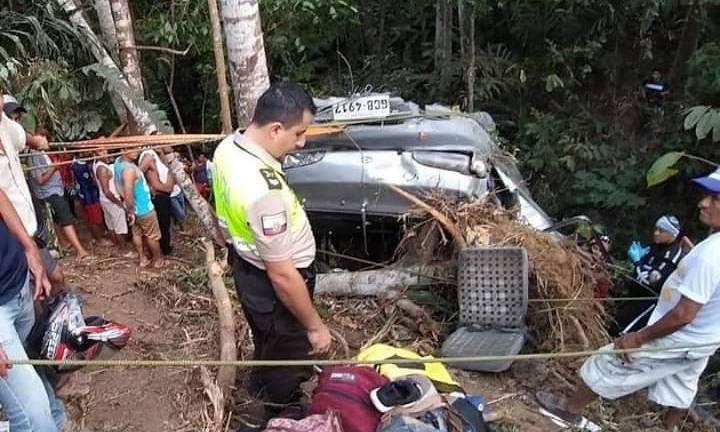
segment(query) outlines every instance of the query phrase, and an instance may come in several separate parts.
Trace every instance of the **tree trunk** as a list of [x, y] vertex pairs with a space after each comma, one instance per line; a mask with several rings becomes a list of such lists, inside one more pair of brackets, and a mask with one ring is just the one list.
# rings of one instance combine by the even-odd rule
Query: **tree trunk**
[[198, 218], [210, 237], [218, 246], [225, 247], [226, 244], [224, 236], [218, 225], [216, 218], [207, 202], [199, 193], [196, 189], [192, 181], [187, 175], [184, 170], [183, 164], [179, 161], [175, 154], [173, 152], [163, 160], [169, 168], [177, 183], [182, 189], [191, 206]]
[[208, 4], [212, 31], [214, 55], [215, 59], [218, 93], [220, 101], [222, 128], [223, 133], [228, 134], [233, 131], [229, 97], [229, 91], [226, 76], [226, 67], [223, 46], [222, 30], [218, 10], [217, 0], [208, 0]]
[[436, 281], [436, 277], [448, 268], [442, 266], [417, 266], [404, 268], [349, 272], [335, 272], [318, 274], [315, 289], [315, 295], [327, 294], [337, 296], [382, 296], [393, 290], [402, 290], [409, 286], [428, 284]]
[[697, 48], [702, 30], [702, 1], [695, 0], [690, 2], [676, 53], [669, 76], [671, 86], [677, 89], [682, 87], [678, 84], [684, 80], [688, 61]]
[[94, 5], [98, 18], [99, 26], [102, 35], [105, 48], [107, 49], [111, 56], [116, 56], [118, 53], [118, 43], [115, 23], [111, 9], [110, 0], [95, 0]]
[[436, 97], [441, 96], [445, 91], [449, 84], [451, 71], [452, 41], [452, 25], [453, 9], [450, 4], [450, 0], [436, 0], [436, 7], [435, 49], [435, 70], [438, 75], [438, 85], [436, 88]]
[[466, 74], [467, 84], [467, 94], [468, 100], [467, 111], [472, 113], [475, 109], [474, 104], [474, 96], [476, 72], [476, 47], [475, 20], [476, 18], [475, 7], [473, 6], [469, 21], [468, 52], [468, 57], [469, 57]]
[[[104, 45], [106, 49], [113, 58], [117, 58], [119, 54], [118, 51], [118, 44], [115, 24], [109, 0], [95, 0], [94, 5], [98, 17], [99, 27], [101, 32]], [[121, 124], [128, 122], [128, 113], [120, 97], [115, 94], [111, 94], [110, 96], [113, 107], [117, 114]]]
[[233, 89], [238, 125], [242, 127], [247, 126], [252, 118], [256, 102], [261, 95], [269, 86], [269, 79], [258, 4], [257, 0], [221, 0], [221, 7]]
[[133, 90], [139, 95], [144, 95], [143, 82], [138, 53], [136, 48], [132, 18], [129, 7], [128, 0], [110, 0], [111, 6], [116, 28], [120, 62], [124, 74]]
[[82, 12], [77, 6], [74, 0], [56, 0], [60, 6], [68, 15], [69, 20], [84, 31], [86, 36], [89, 40], [91, 47], [92, 54], [101, 65], [106, 68], [115, 75], [116, 81], [115, 86], [119, 87], [118, 94], [132, 117], [136, 121], [139, 130], [149, 134], [158, 131], [157, 125], [155, 125], [148, 112], [138, 105], [132, 96], [134, 92], [120, 70], [89, 25]]

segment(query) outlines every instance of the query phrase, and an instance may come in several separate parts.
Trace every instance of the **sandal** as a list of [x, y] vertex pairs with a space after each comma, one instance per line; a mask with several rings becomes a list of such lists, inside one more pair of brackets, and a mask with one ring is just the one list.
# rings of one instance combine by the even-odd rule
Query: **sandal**
[[574, 428], [583, 431], [597, 432], [601, 430], [599, 426], [579, 414], [573, 413], [560, 408], [560, 398], [548, 392], [540, 391], [535, 394], [536, 400], [540, 406], [540, 413], [551, 419], [556, 424], [565, 428]]

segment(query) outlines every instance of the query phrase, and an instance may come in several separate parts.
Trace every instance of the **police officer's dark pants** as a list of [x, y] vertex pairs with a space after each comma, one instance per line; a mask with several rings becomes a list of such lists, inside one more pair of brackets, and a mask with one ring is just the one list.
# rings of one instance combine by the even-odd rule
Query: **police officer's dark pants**
[[[258, 360], [308, 359], [311, 348], [305, 329], [277, 297], [266, 272], [240, 258], [231, 247], [230, 256], [232, 258], [234, 282], [245, 316], [252, 331], [255, 350], [253, 357]], [[298, 403], [302, 395], [299, 388], [300, 384], [312, 376], [312, 367], [259, 367], [252, 370], [248, 384], [248, 390], [251, 395], [270, 403], [287, 405]], [[312, 297], [315, 280], [315, 272], [312, 265], [309, 269], [299, 269], [310, 291]]]
[[169, 193], [159, 192], [152, 198], [152, 201], [157, 215], [159, 227], [161, 232], [160, 247], [163, 254], [167, 255], [172, 252], [171, 239], [171, 203]]

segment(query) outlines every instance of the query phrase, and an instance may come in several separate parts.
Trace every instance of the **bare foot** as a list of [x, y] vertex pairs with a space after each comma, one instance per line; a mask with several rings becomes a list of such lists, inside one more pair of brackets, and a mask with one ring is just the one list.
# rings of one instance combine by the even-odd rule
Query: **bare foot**
[[79, 249], [77, 253], [77, 258], [82, 260], [90, 256], [90, 254], [87, 250], [83, 249]]
[[151, 264], [152, 266], [152, 261], [147, 258], [144, 256], [140, 259], [139, 263], [139, 267], [141, 268], [145, 268], [150, 266]]
[[165, 260], [159, 259], [157, 259], [152, 261], [151, 266], [152, 268], [157, 269], [163, 268], [166, 265]]

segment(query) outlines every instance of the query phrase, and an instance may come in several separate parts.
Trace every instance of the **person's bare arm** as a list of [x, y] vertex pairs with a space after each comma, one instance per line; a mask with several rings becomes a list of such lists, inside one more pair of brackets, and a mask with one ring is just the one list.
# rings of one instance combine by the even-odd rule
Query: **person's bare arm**
[[121, 200], [110, 191], [110, 186], [111, 174], [108, 168], [104, 166], [100, 166], [98, 170], [98, 182], [103, 193], [110, 201], [119, 206], [123, 205]]
[[[46, 184], [52, 177], [57, 170], [57, 165], [49, 165], [51, 166], [43, 167], [39, 166], [31, 169], [32, 175], [37, 182], [42, 185]], [[42, 156], [31, 156], [34, 158], [40, 157]]]
[[[614, 344], [616, 349], [629, 349], [638, 348], [643, 345], [671, 334], [677, 331], [692, 322], [703, 305], [693, 301], [683, 296], [678, 303], [672, 310], [651, 326], [648, 326], [639, 331], [626, 334], [617, 339]], [[630, 355], [626, 353], [619, 356], [626, 362], [631, 362]]]
[[130, 224], [134, 224], [135, 216], [134, 197], [133, 192], [134, 184], [136, 180], [136, 175], [135, 170], [126, 168], [122, 171], [123, 185], [122, 192], [126, 210], [128, 217], [130, 220]]
[[26, 257], [28, 268], [31, 273], [34, 277], [34, 299], [43, 298], [51, 293], [51, 286], [44, 269], [37, 246], [34, 241], [27, 233], [21, 220], [14, 207], [5, 193], [0, 188], [0, 217], [4, 222], [7, 227], [10, 234], [15, 237], [23, 249]]
[[283, 304], [298, 320], [307, 332], [308, 337], [313, 347], [312, 355], [325, 352], [330, 348], [331, 337], [328, 329], [317, 312], [313, 304], [303, 277], [296, 268], [292, 260], [285, 260], [277, 262], [265, 262], [267, 273], [277, 296]]
[[[147, 181], [152, 190], [157, 191], [169, 193], [172, 189], [172, 183], [168, 186], [167, 182], [165, 183], [161, 182], [159, 176], [155, 163], [154, 158], [146, 156], [139, 162], [141, 162], [140, 166], [141, 170], [144, 174]], [[168, 174], [168, 180], [172, 177]]]

